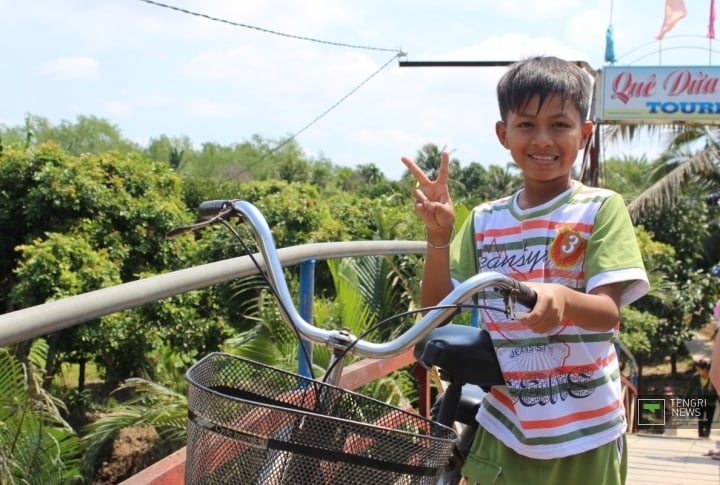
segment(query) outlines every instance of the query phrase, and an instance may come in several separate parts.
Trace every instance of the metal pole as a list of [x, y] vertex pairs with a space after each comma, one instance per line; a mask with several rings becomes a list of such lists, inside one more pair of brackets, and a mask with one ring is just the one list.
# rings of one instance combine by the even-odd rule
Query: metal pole
[[[299, 314], [309, 323], [313, 323], [314, 280], [314, 272], [316, 264], [316, 259], [311, 259], [300, 264]], [[301, 339], [299, 344], [298, 361], [298, 374], [309, 378], [313, 377], [312, 367], [313, 357], [313, 347], [311, 342]]]

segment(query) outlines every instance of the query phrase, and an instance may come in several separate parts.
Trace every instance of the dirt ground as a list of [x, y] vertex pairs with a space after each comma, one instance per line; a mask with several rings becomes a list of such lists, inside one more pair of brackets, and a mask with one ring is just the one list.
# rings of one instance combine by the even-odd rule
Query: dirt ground
[[151, 426], [139, 426], [125, 429], [121, 431], [113, 442], [109, 454], [96, 473], [92, 485], [114, 485], [138, 473], [152, 464], [158, 461], [171, 452], [167, 449], [164, 453], [156, 446], [158, 438], [157, 434]]

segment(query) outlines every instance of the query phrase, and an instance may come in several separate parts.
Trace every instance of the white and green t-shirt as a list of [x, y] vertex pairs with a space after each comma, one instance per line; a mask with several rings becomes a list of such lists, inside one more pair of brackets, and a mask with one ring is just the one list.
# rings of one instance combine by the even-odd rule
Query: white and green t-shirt
[[[508, 320], [504, 313], [490, 309], [481, 309], [482, 326], [490, 332], [507, 385], [494, 387], [486, 396], [477, 414], [478, 423], [509, 447], [522, 455], [542, 459], [560, 458], [590, 450], [614, 440], [626, 430], [618, 360], [613, 343], [619, 328], [606, 332], [596, 332], [583, 329], [568, 320], [548, 334], [536, 334], [517, 321]], [[451, 246], [451, 267], [453, 278], [462, 281], [482, 270], [498, 272], [521, 281], [558, 283], [585, 293], [601, 285], [623, 282], [622, 304], [628, 304], [644, 295], [649, 286], [633, 227], [622, 198], [614, 192], [573, 182], [572, 188], [545, 204], [524, 211], [517, 206], [517, 195], [479, 205], [466, 220]], [[497, 308], [503, 307], [497, 293], [489, 291], [478, 296], [478, 303]]]

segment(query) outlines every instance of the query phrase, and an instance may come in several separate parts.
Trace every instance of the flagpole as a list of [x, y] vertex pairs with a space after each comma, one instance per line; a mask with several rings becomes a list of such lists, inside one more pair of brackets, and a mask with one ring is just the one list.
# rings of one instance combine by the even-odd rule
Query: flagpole
[[712, 65], [712, 42], [715, 37], [715, 31], [714, 26], [716, 18], [715, 0], [710, 0], [710, 4], [707, 35], [708, 39], [708, 59], [709, 65]]

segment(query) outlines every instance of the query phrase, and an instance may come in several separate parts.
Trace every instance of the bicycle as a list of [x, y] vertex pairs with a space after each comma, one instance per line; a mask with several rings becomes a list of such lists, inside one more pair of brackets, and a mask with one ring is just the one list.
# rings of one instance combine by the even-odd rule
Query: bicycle
[[[201, 222], [170, 232], [170, 237], [220, 222], [242, 240], [229, 220], [235, 216], [252, 228], [264, 265], [249, 253], [277, 301], [283, 319], [304, 339], [331, 347], [333, 355], [321, 381], [301, 376], [227, 354], [212, 353], [194, 364], [186, 373], [189, 384], [186, 483], [296, 484], [335, 483], [392, 483], [447, 484], [458, 483], [460, 466], [474, 435], [474, 413], [480, 397], [461, 398], [466, 384], [487, 388], [505, 383], [488, 333], [475, 327], [448, 323], [477, 292], [490, 288], [503, 294], [504, 312], [511, 318], [520, 318], [516, 303], [532, 308], [536, 297], [532, 289], [499, 273], [480, 273], [460, 284], [435, 307], [417, 310], [425, 312], [414, 325], [390, 342], [375, 343], [354, 336], [345, 330], [323, 330], [304, 320], [295, 308], [268, 224], [258, 209], [249, 202], [239, 200], [203, 201], [198, 210]], [[392, 357], [412, 348], [417, 360], [426, 367], [438, 366], [449, 385], [434, 407], [431, 419], [337, 387], [348, 353], [378, 359]], [[456, 420], [463, 428], [459, 434], [451, 427]]]

